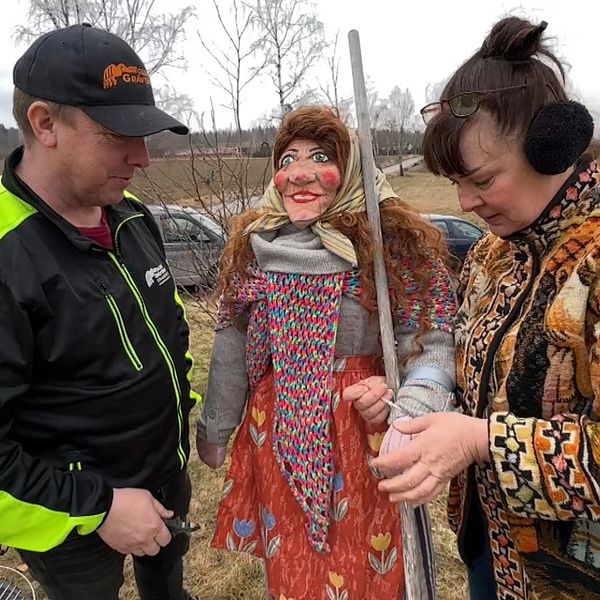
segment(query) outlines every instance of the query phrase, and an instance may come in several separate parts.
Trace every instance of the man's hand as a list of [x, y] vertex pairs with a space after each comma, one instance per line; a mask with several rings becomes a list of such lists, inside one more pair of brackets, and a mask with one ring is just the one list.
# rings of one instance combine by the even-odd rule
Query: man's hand
[[378, 483], [379, 490], [388, 493], [391, 502], [407, 502], [413, 505], [423, 504], [432, 501], [445, 487], [449, 480], [475, 462], [489, 462], [489, 441], [487, 420], [472, 417], [456, 413], [432, 413], [409, 421], [395, 420], [391, 427], [403, 434], [410, 434], [414, 437], [400, 450], [375, 458], [370, 464], [384, 472], [401, 473]]
[[226, 446], [221, 446], [207, 442], [200, 437], [199, 432], [196, 433], [196, 444], [198, 453], [201, 460], [206, 464], [213, 469], [217, 469], [223, 465], [226, 455], [227, 450]]
[[105, 521], [97, 530], [98, 535], [112, 548], [124, 554], [133, 554], [137, 556], [150, 555], [155, 555], [171, 541], [171, 534], [162, 519], [174, 517], [173, 511], [167, 509], [146, 490], [133, 488], [113, 489], [113, 501]]
[[383, 376], [372, 376], [363, 380], [344, 389], [342, 396], [344, 400], [351, 401], [358, 412], [367, 423], [371, 425], [378, 425], [386, 421], [391, 408], [385, 401], [393, 401], [393, 392], [388, 387]]

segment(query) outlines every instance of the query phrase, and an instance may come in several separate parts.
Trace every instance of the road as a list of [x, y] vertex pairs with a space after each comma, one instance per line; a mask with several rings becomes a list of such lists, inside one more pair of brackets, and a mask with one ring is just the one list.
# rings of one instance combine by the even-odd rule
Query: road
[[[423, 160], [423, 156], [416, 156], [402, 160], [402, 163], [405, 170], [420, 164]], [[398, 163], [388, 166], [383, 169], [383, 173], [387, 175], [398, 174], [399, 172], [399, 164]]]

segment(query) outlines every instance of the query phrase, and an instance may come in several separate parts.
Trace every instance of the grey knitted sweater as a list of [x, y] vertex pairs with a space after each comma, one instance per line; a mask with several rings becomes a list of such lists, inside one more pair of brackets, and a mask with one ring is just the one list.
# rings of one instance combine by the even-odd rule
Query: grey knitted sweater
[[[452, 334], [436, 329], [427, 330], [419, 339], [424, 351], [403, 365], [405, 358], [411, 354], [415, 330], [397, 323], [394, 329], [401, 374], [404, 381], [396, 397], [397, 410], [392, 411], [390, 419], [405, 414], [417, 416], [427, 412], [448, 410], [452, 405], [455, 380], [454, 361], [454, 343]], [[216, 332], [210, 363], [208, 385], [202, 412], [197, 424], [201, 438], [217, 445], [226, 445], [229, 438], [241, 421], [248, 397], [249, 389], [246, 361], [246, 330], [232, 325]], [[321, 240], [309, 228], [300, 230], [291, 224], [275, 232], [252, 234], [251, 242], [258, 265], [262, 270], [290, 273], [327, 274], [351, 271], [350, 264], [323, 247]], [[341, 302], [340, 314], [335, 349], [336, 357], [382, 354], [377, 314], [367, 312], [358, 301], [344, 297]]]

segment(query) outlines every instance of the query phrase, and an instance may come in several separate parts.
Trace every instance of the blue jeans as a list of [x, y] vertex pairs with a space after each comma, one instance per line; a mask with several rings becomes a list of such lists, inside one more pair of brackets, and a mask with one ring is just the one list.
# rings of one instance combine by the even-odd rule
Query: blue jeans
[[492, 558], [489, 543], [486, 543], [484, 552], [467, 564], [468, 574], [468, 580], [470, 596], [470, 600], [496, 600], [497, 596], [496, 591], [496, 586], [492, 568]]
[[475, 501], [471, 511], [479, 511], [479, 514], [470, 519], [472, 526], [468, 528], [468, 535], [477, 536], [479, 537], [478, 541], [483, 549], [480, 554], [466, 563], [468, 571], [468, 580], [470, 596], [470, 600], [496, 600], [497, 596], [495, 580], [492, 565], [492, 559], [487, 528], [487, 520], [478, 501]]
[[[119, 590], [123, 583], [123, 565], [125, 556], [109, 547], [96, 533], [82, 536], [72, 532], [61, 545], [42, 553], [20, 550], [20, 555], [42, 587], [50, 600], [119, 600]], [[182, 558], [189, 546], [189, 536], [179, 533], [155, 556], [133, 557], [134, 574], [141, 600], [185, 600], [190, 597], [183, 591], [183, 575]], [[184, 518], [188, 510], [191, 493], [191, 485], [186, 470], [179, 473], [153, 494], [165, 507], [174, 510], [176, 514]]]

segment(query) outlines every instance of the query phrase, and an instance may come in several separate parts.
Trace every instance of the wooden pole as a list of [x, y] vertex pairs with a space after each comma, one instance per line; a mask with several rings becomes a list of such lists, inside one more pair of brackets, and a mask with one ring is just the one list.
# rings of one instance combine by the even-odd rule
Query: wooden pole
[[[372, 150], [372, 141], [359, 35], [356, 30], [351, 30], [348, 34], [358, 129], [367, 213], [373, 236], [373, 250], [377, 303], [387, 386], [393, 390], [395, 396], [400, 386], [396, 349], [387, 275], [385, 265], [379, 206], [375, 182], [375, 165]], [[405, 577], [405, 600], [424, 600], [430, 597], [426, 583], [427, 575], [424, 571], [422, 552], [418, 537], [418, 530], [415, 512], [407, 503], [400, 503], [400, 513], [403, 541], [403, 554]]]
[[393, 324], [384, 257], [383, 242], [380, 221], [379, 203], [376, 192], [375, 165], [373, 157], [370, 123], [362, 63], [359, 35], [355, 29], [348, 33], [349, 38], [350, 52], [358, 127], [358, 135], [360, 147], [362, 168], [366, 201], [367, 215], [372, 228], [374, 268], [377, 302], [386, 377], [388, 386], [396, 393], [400, 386]]

